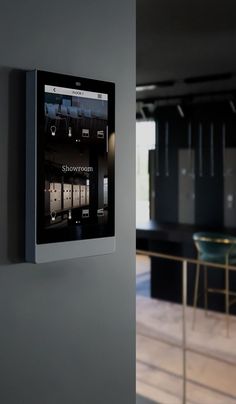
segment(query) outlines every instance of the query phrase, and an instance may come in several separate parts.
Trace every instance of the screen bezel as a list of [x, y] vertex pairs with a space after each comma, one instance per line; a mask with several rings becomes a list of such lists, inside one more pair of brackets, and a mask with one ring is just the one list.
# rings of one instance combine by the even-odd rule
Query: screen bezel
[[69, 229], [54, 230], [49, 232], [44, 229], [42, 219], [44, 212], [44, 194], [43, 192], [44, 186], [44, 118], [45, 120], [44, 111], [45, 84], [50, 86], [70, 88], [77, 90], [91, 91], [98, 93], [104, 93], [108, 95], [108, 139], [115, 135], [115, 83], [100, 81], [86, 78], [39, 71], [37, 71], [37, 138], [36, 142], [37, 148], [37, 165], [36, 170], [37, 174], [36, 195], [36, 210], [37, 214], [36, 221], [36, 243], [40, 245], [44, 244], [65, 242], [70, 241], [76, 241], [112, 237], [115, 235], [115, 187], [114, 183], [115, 169], [115, 160], [114, 149], [109, 146], [108, 155], [108, 179], [109, 217], [107, 225], [105, 225], [105, 232], [101, 233], [100, 225], [98, 223], [93, 235], [86, 238], [76, 239]]

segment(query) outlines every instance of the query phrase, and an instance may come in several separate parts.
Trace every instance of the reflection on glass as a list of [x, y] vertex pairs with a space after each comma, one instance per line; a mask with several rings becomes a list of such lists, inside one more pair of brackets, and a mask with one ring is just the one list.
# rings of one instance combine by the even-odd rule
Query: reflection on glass
[[188, 124], [188, 162], [189, 170], [188, 168], [189, 174], [190, 176], [194, 176], [194, 170], [193, 157], [192, 140], [192, 124], [190, 121]]
[[202, 123], [199, 123], [198, 133], [199, 141], [199, 177], [202, 177], [203, 175], [203, 164], [202, 147]]
[[166, 122], [165, 125], [165, 175], [168, 176], [169, 176], [169, 122]]
[[214, 177], [214, 125], [215, 124], [211, 123], [210, 128], [210, 153], [211, 169], [211, 176]]
[[159, 164], [160, 155], [159, 146], [159, 124], [156, 120], [156, 176], [159, 176], [160, 175]]
[[223, 176], [227, 175], [226, 174], [225, 169], [226, 155], [225, 157], [226, 151], [226, 126], [224, 122], [222, 125], [222, 145], [223, 161]]

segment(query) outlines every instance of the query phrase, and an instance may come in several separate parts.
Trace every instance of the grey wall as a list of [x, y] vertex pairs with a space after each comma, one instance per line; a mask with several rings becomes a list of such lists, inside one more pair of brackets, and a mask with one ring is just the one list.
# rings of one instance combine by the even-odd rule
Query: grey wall
[[[0, 334], [0, 403], [5, 404], [129, 404], [135, 403], [135, 290], [135, 230], [134, 206], [135, 202], [135, 0], [74, 0], [62, 1], [10, 0], [1, 3], [0, 24]], [[115, 253], [107, 256], [80, 259], [42, 265], [23, 264], [24, 232], [24, 187], [25, 97], [25, 70], [35, 68], [77, 75], [116, 82], [116, 224], [117, 246]]]

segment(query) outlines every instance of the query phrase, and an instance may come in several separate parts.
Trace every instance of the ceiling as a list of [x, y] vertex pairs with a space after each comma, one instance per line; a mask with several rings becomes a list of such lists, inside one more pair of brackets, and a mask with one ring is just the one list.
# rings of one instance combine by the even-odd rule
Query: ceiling
[[[236, 88], [236, 0], [230, 0], [145, 0], [137, 0], [137, 85], [173, 80], [175, 84], [171, 86], [157, 86], [156, 90], [137, 92], [137, 99], [143, 99], [160, 97], [170, 95], [195, 93], [196, 92], [216, 91], [224, 89]], [[234, 73], [230, 79], [192, 84], [187, 84], [182, 81], [190, 77], [229, 73]]]

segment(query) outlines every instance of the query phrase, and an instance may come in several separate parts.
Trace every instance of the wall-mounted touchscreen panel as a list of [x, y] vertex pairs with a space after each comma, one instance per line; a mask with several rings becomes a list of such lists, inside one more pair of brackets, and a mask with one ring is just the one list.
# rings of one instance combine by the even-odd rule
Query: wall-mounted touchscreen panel
[[114, 84], [94, 80], [37, 71], [28, 73], [27, 86], [27, 177], [26, 230], [26, 257], [28, 261], [43, 262], [106, 253], [113, 251], [115, 242], [114, 215], [114, 125], [115, 118], [114, 109]]

